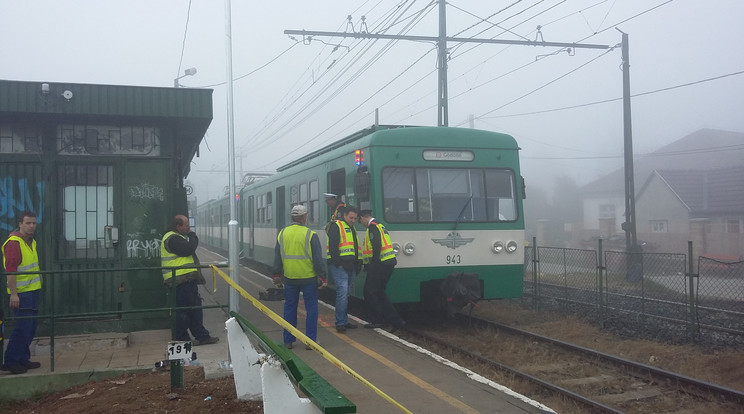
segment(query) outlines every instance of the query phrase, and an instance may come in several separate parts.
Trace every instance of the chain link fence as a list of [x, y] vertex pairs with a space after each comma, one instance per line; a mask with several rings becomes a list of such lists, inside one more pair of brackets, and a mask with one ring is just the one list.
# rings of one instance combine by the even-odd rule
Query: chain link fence
[[744, 346], [744, 261], [731, 262], [698, 257], [696, 272], [690, 270], [694, 264], [689, 255], [666, 253], [633, 253], [601, 250], [601, 243], [596, 250], [528, 246], [525, 251], [524, 301], [537, 310], [559, 310], [584, 317], [604, 327], [625, 335], [682, 343], [691, 341], [716, 346]]

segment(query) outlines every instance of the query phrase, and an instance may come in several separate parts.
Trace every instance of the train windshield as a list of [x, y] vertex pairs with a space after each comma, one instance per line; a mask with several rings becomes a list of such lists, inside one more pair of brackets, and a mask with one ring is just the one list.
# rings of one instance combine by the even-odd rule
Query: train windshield
[[391, 222], [487, 222], [512, 221], [517, 220], [516, 182], [513, 170], [493, 168], [431, 168], [387, 167], [382, 171], [383, 181], [382, 189], [385, 221]]

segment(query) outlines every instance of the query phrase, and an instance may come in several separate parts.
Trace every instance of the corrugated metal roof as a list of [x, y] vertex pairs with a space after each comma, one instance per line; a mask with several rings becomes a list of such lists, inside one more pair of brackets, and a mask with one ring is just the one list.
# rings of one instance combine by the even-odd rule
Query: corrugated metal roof
[[3, 118], [15, 121], [21, 118], [27, 119], [42, 118], [68, 122], [72, 118], [82, 122], [93, 122], [104, 117], [109, 123], [119, 119], [130, 122], [135, 119], [138, 124], [165, 125], [172, 126], [176, 139], [184, 146], [182, 159], [185, 174], [189, 171], [190, 161], [198, 149], [199, 144], [210, 124], [213, 116], [212, 97], [213, 90], [207, 89], [89, 84], [0, 80], [0, 122]]
[[[16, 81], [0, 80], [0, 113], [25, 113], [116, 116], [135, 117], [193, 118], [212, 119], [212, 89], [175, 88], [88, 84]], [[43, 84], [48, 85], [48, 93], [41, 89]]]

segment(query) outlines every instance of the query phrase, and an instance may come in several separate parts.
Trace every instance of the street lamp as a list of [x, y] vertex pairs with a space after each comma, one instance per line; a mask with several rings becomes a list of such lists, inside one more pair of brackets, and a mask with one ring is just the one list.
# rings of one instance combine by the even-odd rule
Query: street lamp
[[196, 74], [197, 73], [197, 69], [192, 67], [193, 68], [189, 68], [184, 71], [184, 75], [182, 75], [174, 79], [174, 87], [177, 88], [181, 87], [181, 86], [178, 81], [182, 78], [188, 76], [192, 76]]

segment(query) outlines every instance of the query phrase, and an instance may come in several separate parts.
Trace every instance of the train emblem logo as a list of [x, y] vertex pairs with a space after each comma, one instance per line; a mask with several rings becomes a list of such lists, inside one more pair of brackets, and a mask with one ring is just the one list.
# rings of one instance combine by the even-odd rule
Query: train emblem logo
[[473, 241], [475, 238], [464, 238], [460, 236], [459, 232], [450, 232], [445, 238], [439, 239], [431, 239], [433, 242], [452, 249], [456, 249], [461, 246], [465, 245]]

